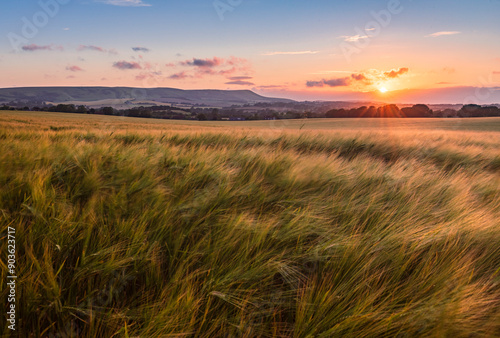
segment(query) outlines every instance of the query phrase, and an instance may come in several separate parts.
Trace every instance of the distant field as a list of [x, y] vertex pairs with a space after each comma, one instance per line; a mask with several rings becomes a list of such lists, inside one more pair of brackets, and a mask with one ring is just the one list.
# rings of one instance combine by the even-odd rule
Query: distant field
[[419, 130], [484, 131], [500, 131], [500, 118], [473, 118], [461, 119], [457, 118], [443, 119], [426, 118], [408, 119], [313, 119], [287, 120], [243, 121], [190, 121], [132, 118], [96, 115], [54, 113], [46, 112], [22, 112], [0, 111], [0, 122], [10, 122], [21, 121], [31, 124], [33, 128], [47, 127], [47, 123], [56, 120], [58, 124], [74, 125], [75, 121], [85, 121], [85, 127], [91, 127], [102, 128], [102, 124], [112, 124], [118, 126], [124, 126], [131, 123], [136, 128], [151, 128], [153, 124], [155, 129], [169, 129], [178, 126], [185, 126], [205, 128], [225, 128], [229, 127], [261, 129], [273, 132], [278, 132], [282, 130], [364, 130], [404, 130], [408, 129]]
[[[284, 121], [228, 122], [175, 121], [72, 114], [0, 111], [0, 167], [1, 281], [6, 281], [6, 227], [16, 228], [18, 313], [20, 336], [49, 337], [492, 337], [500, 337], [500, 118], [462, 119], [319, 119]], [[9, 291], [4, 282], [0, 284], [0, 297], [5, 300]], [[9, 334], [3, 321], [1, 334]]]

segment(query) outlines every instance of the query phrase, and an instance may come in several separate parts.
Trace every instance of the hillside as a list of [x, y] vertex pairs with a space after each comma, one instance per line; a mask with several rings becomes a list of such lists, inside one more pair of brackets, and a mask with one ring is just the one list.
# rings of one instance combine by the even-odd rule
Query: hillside
[[126, 103], [132, 104], [146, 101], [150, 104], [166, 104], [171, 103], [176, 104], [217, 106], [224, 107], [234, 105], [250, 104], [260, 102], [293, 102], [292, 100], [266, 97], [257, 94], [249, 90], [184, 90], [172, 88], [143, 88], [121, 87], [24, 87], [22, 88], [8, 88], [0, 89], [0, 103], [5, 102], [36, 102], [69, 103], [100, 106], [105, 105], [122, 105]]

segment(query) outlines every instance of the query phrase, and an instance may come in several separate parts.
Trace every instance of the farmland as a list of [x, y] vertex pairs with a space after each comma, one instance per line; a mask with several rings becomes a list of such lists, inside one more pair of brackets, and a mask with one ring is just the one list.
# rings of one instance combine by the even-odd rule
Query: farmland
[[[170, 337], [396, 337], [425, 336], [489, 337], [500, 336], [500, 118], [454, 119], [331, 119], [231, 122], [172, 121], [108, 116], [0, 111], [0, 221], [4, 239], [7, 227], [16, 228], [17, 316], [21, 334], [46, 337], [109, 337], [113, 336]], [[0, 291], [2, 299], [7, 299], [6, 264], [7, 240], [1, 240], [2, 285]], [[2, 334], [9, 334], [5, 324]]]

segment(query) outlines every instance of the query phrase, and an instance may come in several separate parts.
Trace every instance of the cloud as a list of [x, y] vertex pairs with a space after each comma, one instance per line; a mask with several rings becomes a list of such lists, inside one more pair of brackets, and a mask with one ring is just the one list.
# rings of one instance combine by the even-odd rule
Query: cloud
[[148, 7], [152, 5], [145, 3], [141, 0], [96, 0], [96, 2], [98, 2], [110, 5], [126, 7]]
[[285, 55], [299, 55], [312, 54], [316, 54], [320, 52], [318, 51], [297, 51], [281, 52], [277, 51], [279, 52], [271, 52], [263, 53], [262, 55], [266, 56]]
[[409, 69], [407, 68], [400, 68], [397, 70], [393, 70], [386, 72], [383, 73], [383, 75], [387, 78], [396, 78], [402, 75], [403, 75], [409, 71]]
[[361, 35], [357, 34], [359, 35], [347, 36], [340, 36], [339, 38], [345, 39], [343, 40], [346, 42], [356, 42], [360, 40], [369, 38], [369, 36], [365, 35]]
[[92, 51], [103, 52], [103, 53], [107, 52], [107, 50], [101, 47], [92, 45], [81, 45], [76, 49], [79, 51]]
[[175, 74], [174, 74], [168, 77], [169, 79], [180, 80], [190, 77], [186, 72], [180, 72]]
[[236, 76], [232, 77], [229, 77], [228, 79], [233, 81], [248, 80], [252, 79], [254, 77], [248, 76]]
[[200, 59], [194, 58], [191, 60], [189, 60], [181, 62], [182, 65], [189, 66], [201, 67], [205, 67], [209, 68], [214, 67], [221, 65], [224, 61], [224, 59], [216, 57], [212, 58], [214, 59]]
[[45, 51], [62, 50], [64, 49], [60, 46], [48, 45], [41, 45], [31, 44], [29, 45], [23, 46], [22, 49], [23, 51], [27, 51], [31, 52], [44, 50]]
[[307, 87], [325, 87], [323, 86], [335, 87], [348, 86], [352, 83], [352, 78], [349, 77], [334, 79], [326, 80], [324, 79], [320, 81], [308, 81], [306, 84]]
[[158, 79], [162, 74], [162, 72], [160, 71], [149, 71], [149, 72], [138, 74], [140, 75], [136, 76], [136, 80], [140, 81], [148, 79], [152, 79], [158, 83], [159, 81], [159, 79]]
[[138, 69], [142, 69], [142, 67], [136, 62], [118, 61], [119, 62], [114, 62], [113, 67], [117, 68], [121, 70], [127, 70]]
[[363, 74], [353, 74], [351, 75], [352, 79], [353, 79], [357, 81], [364, 81], [368, 80], [366, 76]]
[[149, 52], [150, 50], [150, 49], [143, 47], [132, 47], [132, 50], [136, 52]]
[[277, 89], [288, 88], [288, 87], [281, 85], [264, 85], [262, 86], [257, 86], [256, 89]]
[[168, 63], [164, 65], [167, 67], [175, 67], [175, 64], [173, 63]]
[[83, 69], [78, 66], [74, 65], [72, 66], [68, 66], [67, 65], [66, 70], [73, 72], [83, 71]]
[[[397, 78], [409, 72], [409, 68], [401, 68], [388, 71], [381, 71], [373, 69], [365, 72], [353, 73], [346, 77], [329, 79], [323, 79], [319, 81], [307, 81], [306, 84], [307, 87], [336, 87], [353, 86], [362, 88], [364, 87], [373, 85], [374, 83], [381, 82]], [[337, 71], [342, 73], [345, 71]]]
[[114, 49], [110, 49], [108, 50], [102, 47], [93, 45], [80, 45], [77, 47], [77, 51], [93, 51], [97, 52], [113, 54], [113, 55], [117, 55], [119, 53]]
[[441, 32], [436, 32], [425, 36], [425, 37], [429, 37], [436, 38], [436, 37], [452, 35], [461, 34], [461, 32], [459, 31], [439, 31]]
[[254, 83], [247, 81], [238, 80], [234, 81], [227, 82], [224, 84], [233, 85], [246, 85], [248, 86], [255, 85]]
[[331, 87], [347, 86], [351, 84], [351, 79], [349, 78], [338, 78], [340, 79], [323, 80], [323, 83], [328, 86]]
[[500, 71], [493, 71], [493, 74], [496, 75], [500, 75]]
[[[249, 62], [245, 59], [232, 56], [228, 58], [215, 57], [202, 59], [200, 58], [194, 58], [179, 62], [178, 65], [192, 69], [188, 75], [193, 78], [202, 78], [208, 76], [229, 76], [237, 72], [247, 74], [250, 72], [251, 68]], [[240, 79], [236, 79], [235, 81], [242, 80]]]

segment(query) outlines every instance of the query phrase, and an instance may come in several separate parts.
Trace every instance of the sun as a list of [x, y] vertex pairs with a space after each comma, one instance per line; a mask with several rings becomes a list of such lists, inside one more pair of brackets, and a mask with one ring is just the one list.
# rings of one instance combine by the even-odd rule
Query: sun
[[386, 87], [383, 87], [379, 88], [379, 90], [381, 93], [385, 93], [389, 91], [388, 90]]

